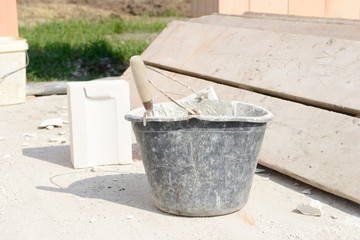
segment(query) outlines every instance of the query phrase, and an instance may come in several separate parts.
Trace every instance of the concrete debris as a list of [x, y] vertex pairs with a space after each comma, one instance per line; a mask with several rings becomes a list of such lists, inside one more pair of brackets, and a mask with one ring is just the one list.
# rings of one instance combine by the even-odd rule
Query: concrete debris
[[23, 136], [26, 137], [35, 138], [38, 136], [36, 134], [32, 133], [24, 133]]
[[0, 141], [6, 140], [5, 139], [5, 138], [0, 136]]
[[96, 218], [92, 218], [88, 221], [91, 223], [93, 223], [97, 221], [97, 219]]
[[132, 219], [134, 217], [131, 215], [129, 215], [125, 218], [128, 219]]
[[104, 169], [100, 167], [91, 167], [90, 170], [92, 172], [100, 172], [104, 171]]
[[323, 212], [322, 209], [323, 205], [317, 200], [312, 200], [305, 204], [300, 204], [297, 208], [297, 210], [301, 213], [305, 215], [316, 216], [322, 216]]
[[55, 137], [53, 139], [52, 137], [49, 141], [49, 142], [53, 142], [56, 143], [54, 142], [61, 144], [62, 143], [66, 143], [66, 139], [62, 138], [59, 138]]
[[303, 190], [302, 193], [307, 195], [311, 195], [312, 193], [310, 189], [305, 189], [307, 190]]
[[54, 126], [47, 126], [46, 128], [47, 130], [51, 130], [54, 129]]
[[67, 120], [62, 120], [63, 125], [64, 124], [68, 124], [70, 122]]
[[66, 86], [67, 82], [65, 81], [57, 81], [53, 82], [28, 82], [26, 85], [26, 94], [29, 95], [45, 96], [49, 95], [53, 95], [66, 94]]
[[67, 133], [64, 131], [62, 131], [57, 134], [59, 135], [65, 135]]
[[301, 185], [297, 182], [296, 182], [292, 185], [297, 186]]
[[7, 155], [4, 155], [3, 159], [5, 160], [11, 158], [11, 155], [9, 154], [5, 154]]
[[31, 144], [26, 142], [21, 144], [23, 145], [21, 146], [29, 146]]
[[47, 128], [49, 126], [58, 127], [62, 127], [63, 122], [61, 118], [55, 118], [53, 119], [48, 119], [42, 122], [38, 127], [41, 128]]

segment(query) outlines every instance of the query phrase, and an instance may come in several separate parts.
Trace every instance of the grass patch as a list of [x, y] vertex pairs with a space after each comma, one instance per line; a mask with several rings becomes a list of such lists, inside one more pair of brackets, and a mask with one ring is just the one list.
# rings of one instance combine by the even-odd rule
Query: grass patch
[[19, 28], [20, 36], [27, 39], [29, 46], [29, 51], [30, 63], [27, 69], [27, 80], [32, 81], [78, 80], [87, 80], [101, 77], [119, 75], [123, 72], [129, 59], [132, 55], [141, 54], [151, 42], [150, 38], [146, 37], [130, 39], [122, 39], [120, 34], [153, 33], [158, 33], [167, 25], [168, 21], [163, 18], [145, 17], [134, 17], [125, 19], [115, 18], [110, 18], [98, 20], [56, 20], [31, 27], [24, 26]]

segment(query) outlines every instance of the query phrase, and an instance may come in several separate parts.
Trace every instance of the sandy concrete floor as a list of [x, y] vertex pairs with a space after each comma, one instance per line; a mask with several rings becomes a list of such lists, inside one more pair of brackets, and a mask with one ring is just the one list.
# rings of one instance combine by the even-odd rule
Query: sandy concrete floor
[[[29, 100], [25, 104], [0, 107], [0, 239], [187, 239], [356, 239], [360, 239], [360, 206], [356, 204], [316, 189], [266, 168], [265, 172], [256, 174], [248, 203], [241, 211], [224, 216], [204, 218], [192, 218], [175, 216], [161, 212], [153, 205], [142, 162], [135, 162], [131, 165], [98, 167], [86, 169], [73, 169], [70, 160], [69, 126], [65, 123], [62, 128], [57, 128], [50, 130], [36, 128], [45, 119], [60, 117], [67, 120], [67, 102], [66, 95], [58, 96], [39, 97]], [[324, 215], [320, 217], [306, 216], [298, 213], [295, 207], [312, 199], [319, 200], [323, 205]], [[67, 143], [52, 143], [48, 141], [54, 137], [65, 137]], [[301, 192], [311, 188], [311, 195]]]

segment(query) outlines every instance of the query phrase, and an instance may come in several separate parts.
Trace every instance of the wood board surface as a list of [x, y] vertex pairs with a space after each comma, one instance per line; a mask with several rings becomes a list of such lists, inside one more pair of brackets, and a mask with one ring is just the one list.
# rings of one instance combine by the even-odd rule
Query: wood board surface
[[220, 15], [212, 14], [214, 15], [209, 15], [191, 19], [188, 21], [199, 23], [242, 28], [264, 30], [280, 33], [287, 33], [317, 36], [360, 41], [360, 25], [351, 25], [336, 23], [319, 23], [299, 21], [291, 20], [291, 18], [282, 20], [280, 19], [268, 18], [266, 17], [262, 18], [247, 16], [242, 16]]
[[256, 92], [352, 115], [360, 115], [360, 41], [315, 36], [276, 32], [189, 22], [174, 21], [161, 33], [143, 54], [143, 58], [147, 64], [168, 70], [249, 90]]
[[[167, 74], [180, 80], [196, 90], [200, 90], [210, 85], [213, 86], [219, 98], [225, 100], [236, 100], [251, 103], [266, 108], [274, 114], [274, 118], [268, 125], [259, 159], [259, 163], [321, 189], [355, 202], [360, 203], [360, 189], [357, 185], [360, 181], [360, 119], [341, 114], [328, 111], [301, 104], [279, 99], [224, 85], [211, 82], [201, 79], [163, 71]], [[189, 90], [161, 75], [150, 70], [147, 70], [148, 77], [176, 100], [191, 94]], [[130, 68], [124, 74], [122, 78], [130, 83], [131, 109], [143, 106], [142, 105], [137, 93]], [[170, 101], [154, 88], [152, 89], [154, 103]]]
[[292, 21], [301, 22], [322, 23], [338, 24], [349, 25], [355, 25], [360, 26], [360, 21], [355, 19], [335, 18], [329, 18], [305, 16], [287, 15], [281, 14], [263, 13], [249, 12], [245, 12], [240, 16], [243, 17], [258, 18], [267, 19]]

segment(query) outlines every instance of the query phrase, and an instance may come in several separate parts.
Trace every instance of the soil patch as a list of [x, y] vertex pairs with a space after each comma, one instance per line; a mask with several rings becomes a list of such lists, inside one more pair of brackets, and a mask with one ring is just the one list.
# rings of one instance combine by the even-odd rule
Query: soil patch
[[35, 22], [41, 22], [51, 18], [73, 19], [113, 17], [122, 17], [147, 14], [149, 15], [164, 16], [170, 16], [177, 15], [186, 17], [190, 16], [190, 0], [91, 0], [93, 1], [85, 0], [17, 0], [19, 25]]

